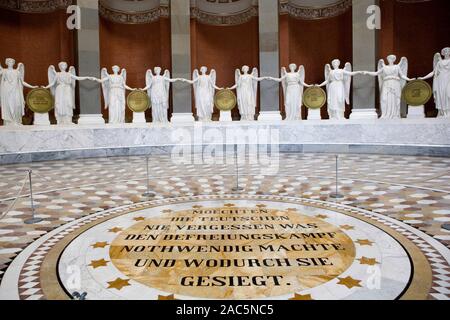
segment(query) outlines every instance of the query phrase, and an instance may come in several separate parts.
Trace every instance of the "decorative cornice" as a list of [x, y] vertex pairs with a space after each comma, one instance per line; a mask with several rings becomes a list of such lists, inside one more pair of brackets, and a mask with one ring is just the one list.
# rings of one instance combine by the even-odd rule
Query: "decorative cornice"
[[252, 18], [258, 16], [258, 9], [256, 6], [252, 6], [246, 10], [236, 13], [224, 15], [209, 13], [201, 10], [196, 7], [191, 7], [191, 18], [195, 19], [200, 23], [211, 25], [220, 26], [226, 26], [237, 25], [242, 24], [248, 22]]
[[66, 9], [69, 5], [73, 4], [73, 0], [0, 0], [0, 8], [2, 8], [19, 12], [30, 13], [46, 13], [53, 12], [59, 9]]
[[169, 17], [169, 8], [166, 6], [160, 6], [147, 11], [137, 12], [128, 12], [112, 9], [106, 6], [99, 0], [99, 14], [104, 18], [113, 22], [125, 24], [141, 24], [150, 23], [156, 21], [162, 17]]
[[313, 20], [329, 18], [334, 17], [340, 15], [344, 13], [351, 8], [352, 4], [352, 0], [340, 0], [333, 4], [321, 7], [308, 7], [296, 6], [289, 2], [284, 1], [280, 3], [280, 14], [288, 14], [293, 17], [298, 19], [309, 20]]

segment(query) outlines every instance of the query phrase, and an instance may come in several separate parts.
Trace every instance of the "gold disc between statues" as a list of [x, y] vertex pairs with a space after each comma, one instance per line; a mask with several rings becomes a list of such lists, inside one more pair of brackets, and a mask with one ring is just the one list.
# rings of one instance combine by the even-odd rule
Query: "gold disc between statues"
[[149, 98], [147, 92], [146, 92], [142, 90], [135, 90], [137, 91], [132, 91], [127, 97], [127, 104], [128, 108], [134, 112], [144, 112], [151, 107], [151, 103]]
[[304, 92], [303, 99], [303, 103], [307, 108], [312, 109], [318, 109], [322, 108], [325, 104], [327, 100], [326, 92], [321, 88], [317, 86], [307, 88]]
[[429, 101], [433, 94], [431, 86], [425, 81], [421, 80], [415, 80], [408, 83], [404, 88], [402, 93], [402, 97], [405, 102], [410, 106], [420, 106], [424, 105]]
[[217, 92], [214, 98], [214, 102], [216, 107], [220, 110], [223, 111], [229, 111], [235, 108], [237, 101], [236, 94], [235, 96], [234, 92], [229, 89], [224, 89]]
[[36, 113], [40, 113], [44, 114], [48, 112], [53, 109], [54, 105], [54, 99], [49, 90], [42, 88], [37, 88], [31, 90], [27, 95], [26, 99], [26, 103], [30, 110]]

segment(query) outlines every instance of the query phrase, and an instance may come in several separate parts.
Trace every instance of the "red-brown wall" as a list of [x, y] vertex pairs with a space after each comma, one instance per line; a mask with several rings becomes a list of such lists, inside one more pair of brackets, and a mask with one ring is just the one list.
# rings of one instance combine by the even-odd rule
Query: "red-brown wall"
[[[382, 27], [379, 33], [379, 58], [386, 58], [387, 54], [396, 54], [399, 60], [403, 55], [407, 57], [409, 61], [409, 70], [408, 74], [411, 78], [424, 76], [431, 72], [433, 67], [433, 57], [436, 52], [440, 52], [442, 48], [450, 46], [450, 1], [446, 0], [432, 0], [427, 2], [411, 3], [403, 3], [392, 0], [385, 0], [381, 2], [382, 16]], [[426, 111], [428, 116], [436, 116], [436, 111], [434, 101], [432, 98], [426, 106]], [[430, 85], [433, 80], [429, 80]]]
[[[145, 74], [147, 70], [159, 66], [164, 69], [171, 69], [170, 28], [170, 19], [161, 19], [155, 22], [147, 24], [119, 24], [100, 18], [100, 61], [101, 67], [107, 67], [110, 73], [112, 65], [117, 65], [127, 70], [127, 83], [130, 87], [137, 88], [141, 88], [145, 87]], [[132, 113], [127, 107], [126, 111], [127, 121], [131, 121]], [[147, 110], [146, 117], [151, 121], [151, 111]], [[107, 111], [102, 108], [104, 116], [107, 120]], [[171, 114], [171, 108], [168, 113]]]
[[[280, 17], [280, 65], [287, 67], [289, 63], [295, 63], [298, 65], [304, 65], [306, 70], [306, 83], [311, 84], [318, 84], [324, 81], [324, 66], [336, 58], [341, 60], [342, 66], [347, 62], [352, 62], [352, 13], [349, 9], [347, 12], [337, 17], [327, 19], [315, 20], [300, 20], [284, 15]], [[322, 110], [322, 118], [327, 118], [328, 116], [325, 106]], [[301, 114], [305, 115], [305, 107]], [[347, 115], [351, 109], [348, 107]]]
[[[66, 15], [64, 11], [58, 11], [53, 13], [39, 14], [26, 14], [9, 11], [10, 10], [0, 9], [0, 61], [4, 67], [4, 60], [9, 57], [14, 58], [18, 63], [21, 62], [25, 64], [25, 80], [29, 83], [35, 85], [48, 85], [48, 79], [47, 73], [49, 65], [56, 65], [61, 61], [66, 61], [71, 65], [75, 64], [74, 47], [74, 31], [71, 31], [66, 28]], [[32, 121], [32, 113], [27, 109], [24, 124], [30, 124]], [[54, 123], [54, 117], [51, 113], [51, 119]], [[29, 90], [25, 90], [25, 95], [28, 91]]]
[[[192, 19], [191, 22], [191, 55], [192, 69], [199, 68], [206, 65], [209, 69], [215, 69], [217, 73], [217, 86], [222, 87], [230, 87], [234, 85], [235, 81], [235, 69], [240, 68], [244, 65], [259, 68], [259, 50], [258, 19], [253, 17], [249, 22], [235, 26], [213, 26], [199, 23]], [[239, 113], [236, 107], [233, 111], [233, 118], [239, 119]], [[219, 113], [215, 109], [214, 119], [218, 119]]]

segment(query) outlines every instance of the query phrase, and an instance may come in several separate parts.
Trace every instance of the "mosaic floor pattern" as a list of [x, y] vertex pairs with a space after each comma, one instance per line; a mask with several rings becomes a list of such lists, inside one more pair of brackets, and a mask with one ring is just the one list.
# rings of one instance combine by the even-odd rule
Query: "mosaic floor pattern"
[[[86, 293], [86, 299], [192, 299], [215, 298], [327, 299], [450, 299], [450, 233], [441, 226], [450, 221], [450, 159], [421, 157], [364, 155], [343, 155], [339, 157], [340, 191], [345, 198], [336, 200], [329, 197], [335, 190], [335, 157], [323, 154], [281, 154], [276, 176], [263, 174], [259, 165], [241, 164], [239, 184], [245, 190], [237, 196], [232, 190], [236, 183], [233, 164], [213, 165], [174, 165], [168, 155], [150, 157], [150, 188], [157, 194], [152, 202], [141, 194], [147, 190], [144, 157], [126, 157], [47, 162], [0, 167], [0, 297], [10, 299], [68, 299], [76, 292]], [[27, 173], [29, 169], [33, 170], [33, 187], [37, 215], [44, 220], [34, 225], [23, 224], [31, 215]], [[185, 246], [194, 243], [202, 252], [157, 252], [162, 247], [196, 251]], [[219, 240], [225, 234], [237, 235], [248, 234], [253, 238]], [[82, 275], [81, 286], [72, 282], [77, 271]], [[229, 230], [230, 225], [247, 226], [244, 233], [241, 229]], [[223, 244], [229, 246], [225, 253], [216, 248]], [[167, 224], [167, 230], [150, 229]], [[207, 269], [201, 267], [198, 263], [208, 263]], [[248, 217], [259, 217], [260, 221], [252, 221]], [[238, 247], [251, 251], [236, 252]], [[162, 239], [170, 234], [179, 236]], [[237, 210], [235, 215], [225, 210]]]

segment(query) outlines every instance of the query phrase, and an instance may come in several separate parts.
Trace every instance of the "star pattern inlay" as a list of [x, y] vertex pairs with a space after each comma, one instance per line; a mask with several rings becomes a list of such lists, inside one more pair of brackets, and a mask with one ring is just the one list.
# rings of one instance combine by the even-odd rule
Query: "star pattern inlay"
[[106, 242], [98, 242], [94, 244], [91, 246], [95, 249], [96, 248], [104, 248], [108, 245], [110, 245]]
[[88, 265], [94, 268], [95, 269], [101, 267], [107, 266], [108, 261], [102, 258], [103, 259], [97, 260], [92, 260], [90, 264]]
[[360, 259], [356, 259], [361, 263], [359, 264], [366, 265], [372, 265], [370, 266], [374, 265], [378, 264], [378, 263], [375, 258], [368, 258], [363, 256]]
[[118, 278], [112, 281], [109, 281], [108, 284], [109, 284], [108, 289], [112, 289], [121, 290], [123, 287], [130, 286], [129, 281], [131, 280], [127, 279], [124, 279]]
[[348, 276], [344, 278], [339, 278], [338, 277], [339, 281], [337, 284], [346, 286], [349, 289], [356, 287], [362, 287], [360, 284], [361, 280], [358, 280], [353, 278], [349, 276]]
[[372, 246], [373, 242], [367, 239], [359, 239], [356, 241], [354, 242], [357, 243], [362, 246]]
[[307, 294], [303, 295], [295, 293], [293, 298], [289, 298], [289, 300], [314, 300], [311, 295], [312, 294]]

